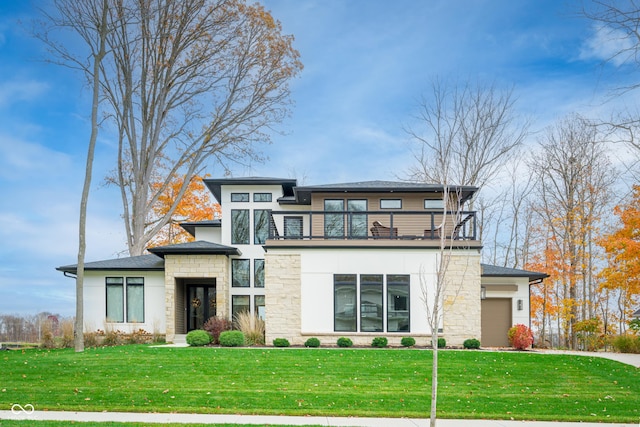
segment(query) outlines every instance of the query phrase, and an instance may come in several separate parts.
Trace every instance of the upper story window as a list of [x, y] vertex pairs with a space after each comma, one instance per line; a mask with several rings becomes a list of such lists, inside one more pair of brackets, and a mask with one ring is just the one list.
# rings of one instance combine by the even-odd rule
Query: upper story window
[[250, 259], [232, 259], [232, 287], [250, 287]]
[[261, 209], [260, 210], [256, 209], [254, 212], [254, 244], [264, 244], [269, 236], [269, 221], [270, 211]]
[[232, 244], [249, 244], [250, 242], [249, 214], [249, 210], [231, 210], [231, 238]]
[[271, 202], [272, 200], [272, 194], [270, 193], [254, 193], [253, 198], [254, 202]]
[[442, 199], [425, 199], [424, 202], [424, 208], [427, 209], [443, 209], [444, 207], [444, 203]]
[[381, 199], [380, 202], [380, 208], [383, 209], [401, 209], [402, 207], [402, 200], [400, 199]]
[[249, 193], [231, 193], [231, 202], [249, 202]]

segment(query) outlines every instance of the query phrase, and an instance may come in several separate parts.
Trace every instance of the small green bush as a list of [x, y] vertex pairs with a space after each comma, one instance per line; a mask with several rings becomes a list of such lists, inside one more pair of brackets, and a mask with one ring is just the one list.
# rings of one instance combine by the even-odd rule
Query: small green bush
[[338, 348], [339, 347], [352, 347], [353, 345], [353, 344], [352, 340], [346, 337], [340, 337], [337, 341]]
[[240, 347], [245, 345], [245, 339], [244, 335], [241, 331], [234, 330], [230, 331], [224, 331], [220, 333], [219, 338], [219, 342], [221, 346], [226, 347]]
[[372, 341], [371, 346], [373, 347], [382, 348], [387, 347], [388, 343], [388, 341], [386, 337], [375, 337]]
[[290, 345], [289, 341], [285, 338], [277, 338], [273, 340], [273, 345], [276, 347], [289, 347]]
[[410, 347], [414, 346], [416, 342], [414, 338], [412, 337], [403, 337], [401, 340], [401, 345], [404, 347]]
[[437, 347], [440, 348], [445, 348], [446, 346], [446, 339], [441, 337], [437, 339]]
[[480, 341], [474, 338], [470, 338], [472, 339], [468, 339], [463, 342], [463, 347], [466, 349], [479, 349], [480, 347]]
[[203, 346], [207, 345], [211, 342], [211, 338], [210, 334], [203, 330], [193, 330], [186, 334], [186, 342], [191, 346]]
[[305, 343], [304, 344], [305, 347], [309, 347], [314, 348], [320, 347], [320, 340], [317, 338], [314, 337], [307, 339]]

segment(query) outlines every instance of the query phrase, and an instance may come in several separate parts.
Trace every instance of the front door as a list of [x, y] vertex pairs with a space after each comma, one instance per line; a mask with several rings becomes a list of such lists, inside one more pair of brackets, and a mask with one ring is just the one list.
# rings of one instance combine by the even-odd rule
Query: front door
[[211, 317], [216, 316], [216, 287], [214, 283], [213, 285], [187, 285], [187, 321], [188, 331], [203, 328], [205, 322]]

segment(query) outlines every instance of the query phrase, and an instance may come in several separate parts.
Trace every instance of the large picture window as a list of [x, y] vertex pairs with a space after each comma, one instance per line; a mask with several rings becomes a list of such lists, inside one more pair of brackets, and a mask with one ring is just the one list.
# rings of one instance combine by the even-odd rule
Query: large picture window
[[410, 331], [410, 313], [409, 308], [410, 294], [409, 296], [410, 284], [409, 275], [387, 275], [387, 330], [390, 332], [406, 332]]
[[122, 277], [106, 277], [106, 318], [108, 322], [124, 322], [124, 281]]
[[249, 210], [231, 210], [231, 224], [232, 244], [250, 244]]
[[361, 332], [379, 332], [383, 331], [383, 314], [384, 310], [383, 301], [383, 275], [360, 275], [360, 328]]
[[132, 323], [144, 323], [144, 278], [140, 277], [128, 277], [126, 280], [127, 290], [126, 288], [127, 312], [127, 322]]
[[269, 222], [270, 210], [254, 210], [254, 244], [264, 244], [269, 236]]
[[354, 274], [335, 274], [334, 279], [334, 332], [384, 332], [410, 332], [410, 275], [402, 275], [363, 274], [358, 276]]
[[232, 287], [250, 287], [250, 259], [232, 259]]
[[357, 290], [357, 278], [355, 274], [338, 274], [334, 276], [334, 325], [335, 331], [356, 332]]

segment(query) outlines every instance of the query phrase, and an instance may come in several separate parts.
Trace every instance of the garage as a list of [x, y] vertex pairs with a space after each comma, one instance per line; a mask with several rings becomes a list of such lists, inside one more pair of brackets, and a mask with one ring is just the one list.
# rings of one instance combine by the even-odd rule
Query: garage
[[481, 343], [483, 347], [509, 347], [507, 334], [509, 329], [512, 325], [512, 298], [488, 298], [481, 301]]

